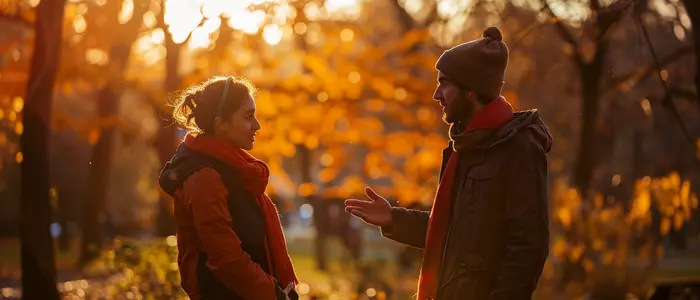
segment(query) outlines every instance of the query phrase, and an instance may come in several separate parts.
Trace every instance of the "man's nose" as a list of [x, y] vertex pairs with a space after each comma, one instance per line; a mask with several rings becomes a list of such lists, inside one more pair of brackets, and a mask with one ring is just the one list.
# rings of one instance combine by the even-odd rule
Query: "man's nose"
[[442, 94], [439, 87], [437, 87], [433, 95], [433, 99], [436, 101], [442, 102], [443, 100]]

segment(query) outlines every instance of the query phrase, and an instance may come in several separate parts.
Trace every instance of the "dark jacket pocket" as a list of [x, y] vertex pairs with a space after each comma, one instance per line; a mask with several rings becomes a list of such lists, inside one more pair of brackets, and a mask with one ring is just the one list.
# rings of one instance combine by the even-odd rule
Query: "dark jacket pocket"
[[460, 211], [465, 210], [468, 212], [472, 212], [477, 209], [481, 200], [486, 197], [490, 188], [494, 186], [494, 178], [496, 177], [498, 170], [498, 166], [491, 164], [481, 164], [475, 166], [469, 171], [458, 195], [459, 203], [458, 203]]

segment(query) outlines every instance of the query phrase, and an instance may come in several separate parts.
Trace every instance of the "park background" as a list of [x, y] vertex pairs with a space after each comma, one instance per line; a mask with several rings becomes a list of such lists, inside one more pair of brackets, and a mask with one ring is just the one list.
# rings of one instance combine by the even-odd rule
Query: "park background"
[[346, 197], [363, 197], [363, 187], [370, 186], [400, 206], [429, 209], [434, 195], [447, 129], [432, 93], [436, 85], [435, 61], [445, 49], [479, 37], [484, 27], [500, 26], [511, 54], [503, 95], [518, 109], [538, 109], [555, 137], [549, 158], [551, 252], [535, 299], [576, 299], [585, 295], [608, 299], [642, 298], [658, 282], [693, 279], [700, 274], [700, 221], [697, 194], [700, 189], [700, 59], [700, 2], [693, 0], [118, 0], [0, 0], [0, 298], [14, 299], [23, 294], [30, 299], [80, 299], [184, 299], [179, 285], [171, 201], [157, 186], [157, 175], [185, 133], [170, 120], [168, 102], [182, 89], [218, 74], [248, 77], [259, 89], [255, 97], [262, 126], [253, 154], [270, 164], [272, 177], [268, 192], [281, 212], [289, 247], [300, 279], [302, 299], [408, 299], [415, 291], [421, 253], [380, 237], [377, 230], [347, 216], [341, 206]]

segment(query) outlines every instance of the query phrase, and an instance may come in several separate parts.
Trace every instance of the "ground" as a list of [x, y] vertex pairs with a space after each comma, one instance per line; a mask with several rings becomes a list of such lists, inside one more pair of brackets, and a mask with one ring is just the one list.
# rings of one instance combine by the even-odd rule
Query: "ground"
[[[75, 267], [76, 251], [57, 251], [57, 265], [59, 272], [59, 289], [66, 294], [78, 295], [78, 299], [90, 299], [94, 296], [115, 295], [114, 299], [160, 299], [164, 297], [171, 299], [187, 299], [179, 290], [174, 239], [143, 242], [121, 242], [116, 244], [113, 250], [106, 251], [104, 258], [83, 272], [77, 271]], [[409, 299], [415, 291], [417, 273], [415, 269], [400, 273], [395, 259], [386, 259], [393, 257], [387, 254], [395, 250], [397, 246], [375, 245], [369, 243], [368, 247], [381, 247], [381, 251], [367, 251], [365, 260], [359, 265], [355, 265], [343, 254], [344, 250], [334, 241], [329, 246], [329, 266], [327, 271], [319, 271], [310, 252], [312, 241], [304, 240], [290, 243], [291, 255], [301, 283], [298, 288], [304, 299]], [[17, 299], [20, 275], [19, 268], [19, 242], [15, 239], [1, 239], [0, 244], [0, 299]], [[700, 260], [697, 255], [691, 256], [686, 255], [663, 262], [668, 268], [654, 272], [655, 278], [697, 277], [700, 273]], [[540, 296], [534, 299], [552, 298]], [[576, 290], [575, 286], [569, 290]]]

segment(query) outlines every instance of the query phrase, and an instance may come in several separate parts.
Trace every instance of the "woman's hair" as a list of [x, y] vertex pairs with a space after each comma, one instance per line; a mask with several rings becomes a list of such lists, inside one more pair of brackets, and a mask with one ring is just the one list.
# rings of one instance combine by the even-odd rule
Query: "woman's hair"
[[[215, 76], [201, 83], [192, 85], [182, 92], [175, 100], [173, 104], [173, 119], [182, 127], [187, 129], [191, 132], [202, 134], [213, 134], [216, 116], [222, 119], [227, 119], [243, 105], [246, 99], [252, 95], [255, 91], [254, 85], [244, 78], [228, 76]], [[228, 88], [224, 99], [223, 96], [228, 81]]]

